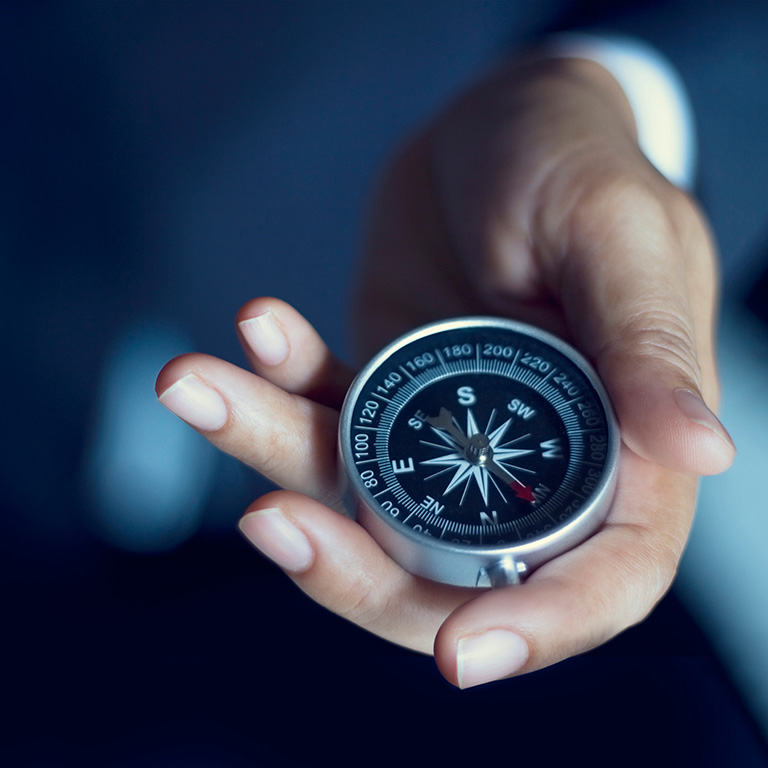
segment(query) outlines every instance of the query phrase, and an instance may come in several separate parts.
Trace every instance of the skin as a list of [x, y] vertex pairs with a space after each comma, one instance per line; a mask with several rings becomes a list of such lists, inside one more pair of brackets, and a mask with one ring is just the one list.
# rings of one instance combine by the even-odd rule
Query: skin
[[[444, 677], [460, 687], [539, 669], [597, 646], [647, 616], [672, 583], [691, 526], [699, 475], [721, 472], [730, 465], [736, 449], [713, 414], [719, 396], [712, 336], [718, 285], [715, 250], [704, 217], [694, 201], [659, 175], [638, 150], [632, 113], [618, 84], [596, 63], [573, 60], [538, 60], [531, 56], [491, 73], [402, 146], [384, 174], [370, 216], [352, 320], [360, 363], [395, 336], [430, 320], [466, 314], [497, 314], [527, 321], [563, 336], [593, 361], [613, 400], [623, 439], [618, 490], [604, 528], [585, 543], [539, 568], [520, 586], [481, 591], [444, 586], [410, 575], [389, 559], [361, 527], [341, 513], [336, 477], [336, 434], [339, 407], [355, 370], [335, 358], [310, 325], [295, 309], [276, 298], [256, 298], [239, 310], [237, 323], [269, 312], [286, 343], [279, 355], [265, 356], [241, 336], [253, 373], [207, 355], [186, 355], [171, 361], [158, 376], [159, 396], [190, 372], [218, 393], [226, 405], [226, 422], [220, 429], [200, 430], [209, 441], [275, 481], [283, 489], [256, 500], [247, 513], [276, 508], [298, 533], [305, 555], [286, 566], [287, 575], [316, 602], [379, 636], [421, 652], [433, 654]], [[515, 664], [495, 663], [470, 673], [458, 658], [468, 639], [485, 637], [488, 630], [506, 630], [524, 641]], [[268, 532], [252, 533], [264, 518], [247, 514], [242, 531], [270, 555]]]

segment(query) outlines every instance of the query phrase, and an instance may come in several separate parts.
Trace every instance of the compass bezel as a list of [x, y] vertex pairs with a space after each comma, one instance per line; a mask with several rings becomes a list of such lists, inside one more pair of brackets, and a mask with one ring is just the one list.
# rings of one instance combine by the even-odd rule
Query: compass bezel
[[[342, 407], [339, 429], [339, 460], [344, 502], [348, 513], [366, 528], [388, 554], [408, 571], [441, 582], [464, 586], [486, 586], [517, 581], [545, 562], [574, 547], [596, 532], [609, 512], [616, 485], [620, 442], [618, 427], [608, 395], [596, 373], [584, 356], [560, 338], [544, 330], [518, 321], [495, 317], [473, 316], [434, 322], [403, 335], [385, 347], [362, 368], [352, 384]], [[455, 543], [422, 534], [388, 514], [366, 486], [356, 465], [352, 447], [353, 419], [357, 403], [374, 376], [379, 375], [388, 361], [405, 347], [416, 346], [427, 338], [445, 332], [484, 329], [507, 331], [550, 347], [578, 369], [593, 391], [604, 415], [607, 440], [606, 455], [601, 474], [589, 496], [569, 518], [543, 534], [528, 540], [498, 546], [474, 543]]]

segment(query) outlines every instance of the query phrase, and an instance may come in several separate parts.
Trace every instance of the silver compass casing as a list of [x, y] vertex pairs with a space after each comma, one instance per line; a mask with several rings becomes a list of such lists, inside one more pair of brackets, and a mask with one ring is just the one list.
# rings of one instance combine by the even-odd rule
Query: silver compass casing
[[[406, 334], [386, 346], [361, 369], [348, 391], [341, 413], [339, 431], [340, 480], [345, 508], [372, 536], [385, 552], [409, 572], [443, 583], [468, 587], [501, 586], [518, 583], [537, 567], [583, 542], [598, 530], [610, 510], [616, 486], [620, 441], [618, 426], [607, 392], [591, 365], [580, 353], [559, 338], [538, 328], [516, 321], [493, 317], [465, 317], [431, 323]], [[350, 437], [354, 426], [352, 421], [355, 405], [371, 379], [398, 351], [443, 331], [463, 329], [505, 329], [529, 337], [549, 346], [578, 368], [594, 390], [603, 410], [608, 437], [607, 453], [600, 477], [587, 498], [570, 518], [543, 534], [517, 543], [498, 546], [455, 543], [423, 535], [394, 519], [383, 510], [356, 470]]]

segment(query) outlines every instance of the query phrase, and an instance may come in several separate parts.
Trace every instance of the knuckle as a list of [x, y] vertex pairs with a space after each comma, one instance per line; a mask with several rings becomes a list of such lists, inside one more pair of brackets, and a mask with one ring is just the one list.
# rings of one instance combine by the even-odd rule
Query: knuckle
[[[229, 452], [238, 457], [245, 457], [246, 462], [254, 469], [262, 475], [273, 480], [280, 475], [280, 471], [285, 462], [285, 457], [292, 454], [294, 437], [283, 428], [275, 428], [270, 425], [256, 425], [256, 429], [251, 430], [245, 429], [238, 430], [235, 436], [236, 444], [230, 448]], [[249, 425], [253, 422], [250, 418], [243, 418], [242, 423]]]
[[363, 628], [368, 628], [377, 625], [388, 611], [388, 600], [381, 592], [376, 581], [371, 574], [362, 571], [357, 574], [340, 589], [333, 598], [332, 605], [328, 606], [332, 611], [341, 617]]
[[634, 358], [651, 358], [675, 367], [690, 381], [698, 383], [701, 379], [701, 372], [696, 352], [697, 348], [695, 333], [691, 321], [675, 309], [663, 306], [658, 297], [649, 297], [637, 301], [613, 335], [598, 353], [598, 358], [611, 353], [617, 348], [631, 351]]
[[[581, 238], [585, 231], [592, 235], [595, 221], [603, 221], [607, 215], [631, 216], [643, 219], [654, 217], [663, 211], [663, 206], [644, 178], [638, 176], [604, 155], [603, 149], [599, 145], [575, 147], [569, 156], [561, 159], [561, 167], [553, 167], [539, 186], [539, 213], [547, 214], [545, 203], [556, 199], [557, 218], [565, 229], [561, 233], [566, 243]], [[569, 183], [562, 185], [562, 166], [566, 166]]]
[[624, 619], [625, 626], [631, 626], [644, 620], [671, 586], [677, 572], [681, 552], [681, 548], [677, 541], [661, 533], [658, 529], [638, 524], [622, 524], [623, 536], [611, 555], [620, 593], [626, 596], [625, 604], [628, 612]]
[[665, 209], [655, 192], [643, 179], [621, 168], [608, 172], [604, 172], [598, 176], [597, 181], [584, 191], [584, 202], [587, 208], [602, 210], [609, 206], [615, 210], [620, 211], [626, 210], [637, 216], [644, 218], [649, 217], [655, 217]]
[[[577, 621], [581, 632], [571, 637], [571, 642], [578, 640], [578, 651], [591, 649], [609, 640], [628, 628], [644, 621], [671, 586], [677, 572], [682, 546], [674, 536], [662, 534], [659, 530], [647, 525], [622, 523], [610, 526], [612, 543], [602, 554], [605, 573], [611, 577], [597, 585], [587, 576], [576, 578], [561, 574], [554, 590], [553, 601], [559, 614], [573, 616], [572, 623]], [[561, 596], [579, 594], [578, 601]]]

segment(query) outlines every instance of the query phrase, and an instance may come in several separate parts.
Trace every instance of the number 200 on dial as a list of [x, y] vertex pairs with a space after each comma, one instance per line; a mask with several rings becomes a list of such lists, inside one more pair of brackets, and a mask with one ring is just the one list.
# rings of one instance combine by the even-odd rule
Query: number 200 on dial
[[439, 322], [413, 331], [385, 348], [359, 373], [345, 400], [340, 421], [339, 448], [347, 508], [393, 559], [415, 574], [446, 583], [467, 586], [498, 586], [518, 582], [534, 568], [583, 541], [600, 527], [611, 505], [617, 473], [619, 435], [612, 408], [600, 380], [585, 359], [562, 340], [537, 328], [507, 319], [478, 317]]

